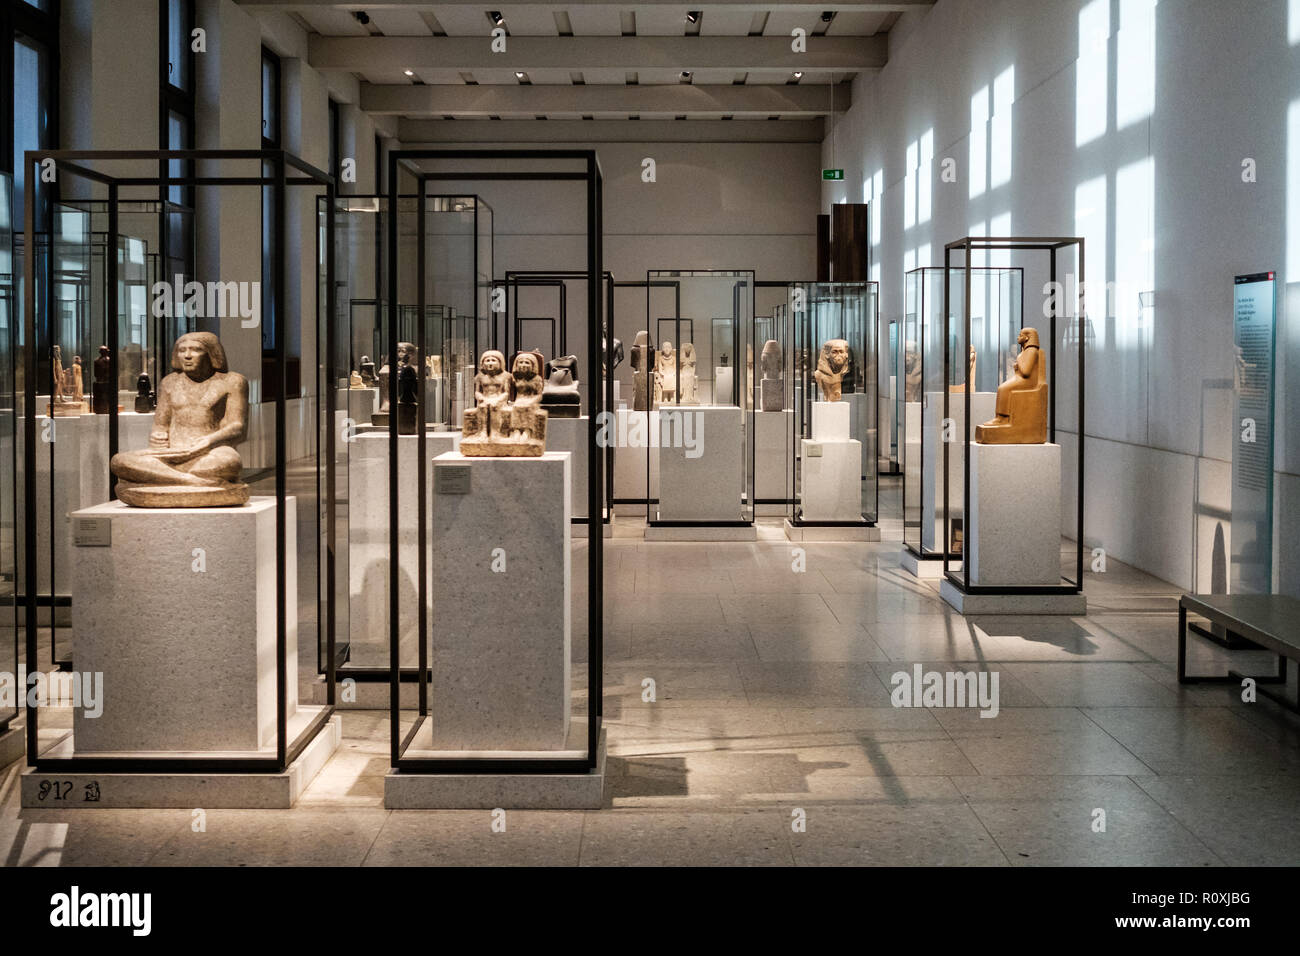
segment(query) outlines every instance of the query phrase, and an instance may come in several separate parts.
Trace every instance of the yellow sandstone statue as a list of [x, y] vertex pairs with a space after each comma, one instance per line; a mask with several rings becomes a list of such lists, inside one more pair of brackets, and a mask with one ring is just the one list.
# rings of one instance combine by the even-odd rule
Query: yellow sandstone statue
[[988, 444], [1030, 444], [1045, 443], [1047, 436], [1047, 417], [1048, 389], [1045, 360], [1041, 353], [1037, 329], [1025, 328], [1019, 332], [1018, 341], [1021, 350], [1015, 361], [1012, 374], [998, 387], [995, 410], [997, 417], [976, 427], [975, 438], [977, 442]]

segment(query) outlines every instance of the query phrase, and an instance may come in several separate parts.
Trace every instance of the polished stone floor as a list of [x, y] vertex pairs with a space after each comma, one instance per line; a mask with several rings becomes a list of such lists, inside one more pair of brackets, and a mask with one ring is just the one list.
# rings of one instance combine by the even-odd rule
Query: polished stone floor
[[[343, 711], [344, 744], [292, 811], [208, 811], [206, 833], [192, 832], [190, 811], [19, 811], [15, 764], [0, 772], [0, 857], [6, 865], [502, 864], [1271, 865], [1300, 863], [1300, 720], [1267, 701], [1242, 703], [1239, 688], [1176, 684], [1176, 588], [1116, 563], [1086, 577], [1087, 617], [961, 617], [948, 611], [934, 588], [899, 570], [896, 527], [878, 544], [808, 544], [802, 572], [775, 522], [765, 522], [757, 544], [645, 543], [632, 522], [618, 522], [618, 535], [606, 541], [606, 717], [610, 746], [607, 808], [597, 811], [507, 812], [505, 833], [494, 831], [487, 811], [387, 811], [381, 806], [390, 735], [383, 711]], [[926, 671], [976, 671], [999, 675], [999, 714], [987, 719], [971, 708], [891, 706], [891, 676], [917, 663]], [[1197, 669], [1268, 672], [1273, 660], [1260, 652], [1231, 654], [1198, 640], [1192, 651]], [[581, 710], [586, 664], [576, 665], [575, 704]], [[653, 680], [654, 701], [644, 701], [645, 680]]]

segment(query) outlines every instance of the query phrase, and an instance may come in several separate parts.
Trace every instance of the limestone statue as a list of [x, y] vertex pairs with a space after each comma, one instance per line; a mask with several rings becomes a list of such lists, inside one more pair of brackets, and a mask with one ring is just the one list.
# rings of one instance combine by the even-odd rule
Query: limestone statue
[[244, 376], [229, 370], [224, 350], [216, 334], [192, 331], [178, 338], [172, 350], [171, 372], [160, 383], [154, 421], [147, 450], [116, 453], [110, 463], [111, 472], [118, 477], [117, 497], [128, 505], [143, 507], [203, 507], [244, 505], [249, 499], [248, 485], [239, 482], [242, 464], [236, 445], [246, 437], [248, 417], [248, 382]]
[[665, 339], [656, 355], [655, 364], [655, 404], [674, 404], [677, 399], [677, 359], [675, 351], [671, 342]]
[[1040, 350], [1037, 329], [1023, 327], [1018, 336], [1019, 353], [1015, 360], [1012, 373], [998, 388], [995, 409], [996, 417], [975, 427], [975, 441], [987, 444], [1030, 444], [1045, 443], [1047, 436], [1048, 389], [1045, 362]]
[[357, 390], [365, 388], [361, 374], [357, 371], [352, 371], [349, 375], [349, 389]]
[[362, 384], [367, 387], [374, 387], [377, 383], [377, 376], [374, 362], [366, 354], [361, 357], [358, 369]]
[[905, 348], [904, 371], [905, 378], [904, 391], [904, 401], [909, 402], [920, 402], [922, 398], [922, 373], [920, 352], [914, 341], [908, 341]]
[[65, 367], [62, 361], [61, 348], [55, 344], [52, 348], [51, 362], [52, 366], [51, 373], [52, 385], [50, 406], [47, 413], [55, 417], [64, 417], [77, 416], [89, 411], [84, 402], [81, 387], [80, 357], [75, 357], [73, 366]]
[[783, 354], [779, 341], [769, 339], [764, 343], [760, 358], [761, 367], [763, 374], [760, 387], [761, 411], [782, 411], [784, 407]]
[[652, 370], [651, 365], [651, 347], [648, 331], [642, 330], [636, 334], [632, 348], [631, 365], [633, 372], [633, 410], [638, 411], [648, 411], [650, 407]]
[[698, 405], [697, 388], [697, 359], [694, 344], [689, 342], [681, 346], [679, 379], [680, 404]]
[[99, 354], [93, 363], [92, 402], [92, 411], [97, 414], [110, 414], [111, 406], [115, 399], [110, 381], [111, 369], [111, 357], [110, 350], [107, 345], [100, 345]]
[[548, 366], [548, 375], [541, 398], [541, 404], [551, 418], [577, 418], [581, 416], [581, 403], [578, 385], [578, 360], [576, 356], [570, 355], [554, 359]]
[[541, 406], [544, 384], [541, 373], [544, 364], [540, 353], [525, 350], [516, 355], [509, 375], [504, 370], [504, 355], [495, 349], [483, 353], [475, 380], [476, 407], [464, 412], [460, 449], [463, 455], [474, 457], [539, 457], [545, 452], [547, 413]]
[[821, 391], [823, 401], [832, 402], [840, 401], [843, 388], [843, 380], [848, 369], [850, 357], [848, 342], [843, 339], [832, 339], [825, 342], [822, 347], [814, 377]]

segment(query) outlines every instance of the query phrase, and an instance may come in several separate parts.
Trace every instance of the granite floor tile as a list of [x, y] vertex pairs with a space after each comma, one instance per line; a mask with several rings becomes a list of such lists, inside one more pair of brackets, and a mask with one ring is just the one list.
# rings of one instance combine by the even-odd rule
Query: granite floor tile
[[1111, 707], [1085, 709], [1085, 713], [1107, 733], [1139, 758], [1153, 771], [1160, 774], [1214, 774], [1300, 772], [1300, 748], [1277, 740], [1226, 708], [1156, 708]]
[[[981, 775], [1124, 775], [1150, 772], [1150, 767], [1103, 730], [1094, 727], [1065, 731], [1018, 732], [1012, 729], [964, 735], [957, 731], [952, 734], [954, 741]], [[986, 722], [996, 723], [996, 718]]]
[[504, 829], [494, 828], [494, 817], [490, 810], [436, 811], [402, 810], [391, 812], [363, 859], [364, 866], [575, 866], [578, 862], [584, 820], [582, 812], [506, 810], [503, 819]]
[[355, 866], [362, 863], [391, 811], [380, 809], [354, 807], [329, 809], [302, 808], [287, 811], [213, 810], [207, 811], [206, 832], [195, 833], [188, 827], [170, 838], [149, 861], [154, 866]]
[[632, 624], [629, 657], [640, 661], [656, 660], [681, 662], [700, 661], [727, 661], [758, 660], [758, 654], [748, 628], [741, 625], [697, 624], [666, 625], [654, 623]]
[[791, 865], [794, 860], [786, 833], [786, 819], [780, 810], [772, 808], [751, 809], [670, 811], [613, 808], [608, 810], [587, 812], [583, 833], [580, 863], [587, 866], [715, 866]]
[[808, 625], [798, 622], [772, 624], [751, 622], [748, 629], [759, 659], [770, 662], [783, 661], [821, 661], [825, 662], [884, 661], [889, 658], [861, 625], [826, 624]]
[[1177, 695], [1130, 663], [1097, 661], [1090, 663], [1032, 663], [1010, 662], [1001, 666], [1043, 700], [1053, 705], [1078, 707], [1099, 706], [1174, 707], [1180, 703]]
[[790, 840], [795, 860], [799, 865], [884, 866], [996, 866], [1008, 864], [1004, 855], [970, 807], [954, 803], [931, 805], [923, 803], [903, 805], [887, 803], [807, 808], [806, 832], [791, 832]]
[[888, 691], [868, 662], [837, 663], [823, 662], [741, 662], [737, 667], [748, 701], [755, 705], [780, 706], [816, 706], [877, 707], [890, 705]]

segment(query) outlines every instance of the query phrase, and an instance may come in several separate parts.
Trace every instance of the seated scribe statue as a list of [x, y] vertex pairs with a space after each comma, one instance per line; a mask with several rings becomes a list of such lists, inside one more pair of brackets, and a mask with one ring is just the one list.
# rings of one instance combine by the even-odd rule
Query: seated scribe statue
[[849, 343], [843, 339], [832, 339], [826, 341], [822, 346], [814, 376], [821, 391], [823, 402], [840, 402], [843, 388], [843, 380], [849, 368]]
[[998, 388], [995, 409], [996, 417], [975, 427], [975, 441], [986, 444], [1030, 444], [1045, 443], [1047, 436], [1047, 405], [1048, 397], [1045, 362], [1041, 354], [1037, 329], [1025, 328], [1019, 332], [1018, 341], [1021, 350], [1014, 363], [1012, 373]]
[[203, 507], [244, 505], [249, 499], [248, 485], [239, 482], [243, 462], [235, 446], [246, 437], [248, 414], [248, 383], [243, 375], [229, 371], [225, 354], [217, 335], [208, 332], [191, 332], [176, 339], [171, 358], [172, 373], [164, 377], [157, 390], [157, 404], [148, 449], [115, 454], [109, 466], [118, 479], [117, 497], [127, 504], [140, 507]]

